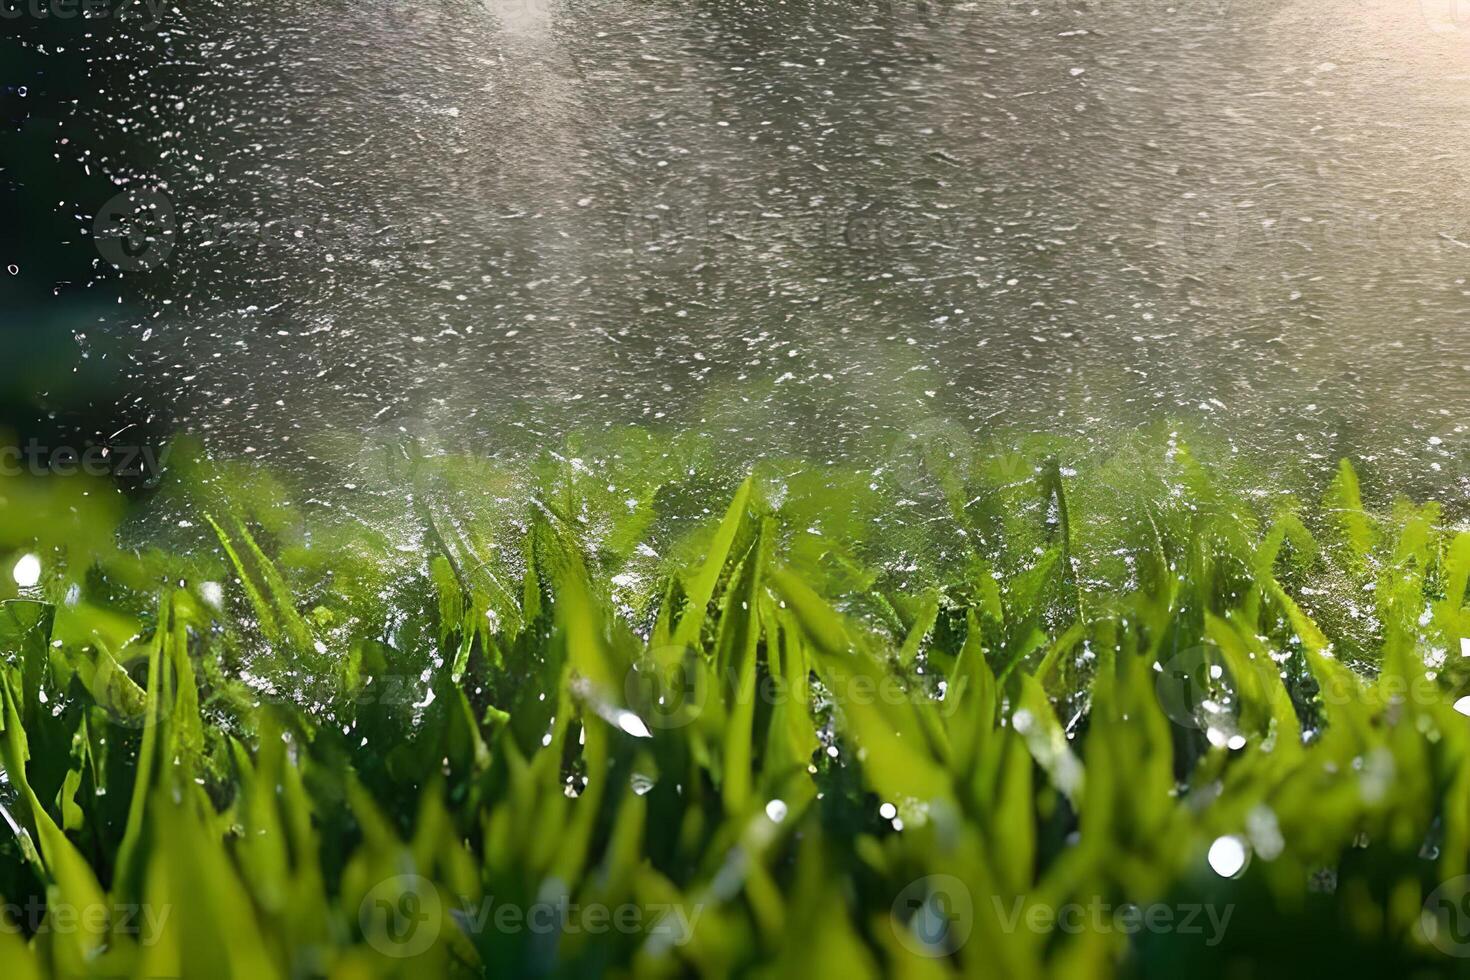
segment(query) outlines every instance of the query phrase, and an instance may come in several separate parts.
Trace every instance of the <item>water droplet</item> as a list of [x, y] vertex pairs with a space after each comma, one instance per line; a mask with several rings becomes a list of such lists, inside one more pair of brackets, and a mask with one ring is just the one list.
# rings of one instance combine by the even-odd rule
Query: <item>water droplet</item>
[[41, 564], [39, 558], [33, 554], [26, 554], [19, 559], [14, 566], [12, 572], [13, 578], [17, 585], [23, 588], [29, 588], [35, 586], [39, 580], [41, 573]]
[[1245, 841], [1236, 836], [1221, 836], [1211, 844], [1208, 854], [1208, 861], [1212, 869], [1222, 877], [1233, 878], [1241, 873], [1247, 862], [1248, 854]]
[[628, 734], [641, 738], [651, 738], [652, 734], [642, 719], [632, 712], [624, 710], [619, 712], [616, 717], [618, 727]]

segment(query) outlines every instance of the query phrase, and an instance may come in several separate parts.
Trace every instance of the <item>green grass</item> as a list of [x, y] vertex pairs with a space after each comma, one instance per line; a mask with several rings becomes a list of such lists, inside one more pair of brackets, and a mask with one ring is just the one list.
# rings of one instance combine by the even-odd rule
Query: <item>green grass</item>
[[[1457, 892], [1425, 935], [1425, 898], [1470, 869], [1470, 720], [1451, 707], [1470, 687], [1460, 639], [1469, 635], [1470, 534], [1446, 527], [1435, 506], [1366, 505], [1348, 463], [1318, 502], [1272, 490], [1226, 453], [1193, 455], [1174, 435], [1135, 436], [1105, 450], [1038, 438], [1002, 448], [934, 428], [870, 471], [774, 459], [726, 480], [708, 445], [631, 430], [576, 443], [523, 468], [396, 445], [334, 455], [334, 473], [355, 489], [328, 502], [276, 475], [177, 446], [166, 485], [142, 504], [80, 479], [12, 479], [0, 487], [0, 559], [39, 558], [38, 585], [0, 584], [0, 758], [6, 826], [0, 823], [0, 970], [7, 978], [529, 975], [1297, 976], [1335, 969], [1451, 973]], [[1235, 878], [1214, 871], [1206, 854], [1235, 840], [1250, 858]], [[1124, 902], [1152, 911], [1156, 927], [1122, 932]]]

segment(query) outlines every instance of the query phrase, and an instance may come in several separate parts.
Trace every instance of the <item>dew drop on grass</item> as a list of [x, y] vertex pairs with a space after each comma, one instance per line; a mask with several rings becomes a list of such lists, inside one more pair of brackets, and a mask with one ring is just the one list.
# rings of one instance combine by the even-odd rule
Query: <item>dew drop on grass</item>
[[1231, 878], [1238, 876], [1243, 870], [1247, 862], [1248, 854], [1245, 842], [1239, 837], [1228, 835], [1217, 838], [1211, 845], [1208, 854], [1208, 860], [1212, 869], [1222, 877]]
[[23, 588], [34, 587], [39, 580], [41, 573], [41, 564], [39, 559], [36, 555], [28, 553], [20, 558], [13, 567], [12, 576], [17, 585]]
[[623, 710], [616, 715], [618, 727], [627, 733], [639, 738], [651, 738], [652, 734], [642, 719], [632, 712]]

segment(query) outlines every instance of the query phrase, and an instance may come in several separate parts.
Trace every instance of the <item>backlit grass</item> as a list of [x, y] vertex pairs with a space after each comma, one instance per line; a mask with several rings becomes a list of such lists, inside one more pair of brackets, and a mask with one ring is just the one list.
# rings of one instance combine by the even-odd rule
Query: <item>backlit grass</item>
[[1364, 501], [1348, 463], [1319, 501], [1257, 490], [1245, 469], [1160, 433], [1102, 452], [1037, 440], [1004, 449], [933, 431], [868, 471], [773, 459], [726, 480], [698, 444], [630, 431], [564, 447], [525, 469], [403, 445], [369, 448], [339, 466], [354, 489], [325, 499], [261, 470], [175, 447], [169, 479], [144, 503], [79, 478], [14, 478], [0, 489], [5, 602], [0, 607], [2, 793], [0, 970], [7, 977], [586, 975], [972, 976], [1261, 975], [1390, 968], [1450, 973], [1470, 946], [1456, 879], [1470, 870], [1470, 720], [1452, 706], [1468, 689], [1470, 534], [1447, 526], [1434, 506]]

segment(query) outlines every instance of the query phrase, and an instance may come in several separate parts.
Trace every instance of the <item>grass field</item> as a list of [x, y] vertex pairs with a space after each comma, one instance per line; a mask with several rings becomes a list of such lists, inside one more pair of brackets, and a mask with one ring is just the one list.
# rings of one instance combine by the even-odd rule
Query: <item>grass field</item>
[[0, 973], [7, 977], [727, 976], [1311, 976], [1334, 970], [1453, 975], [1470, 951], [1470, 720], [1454, 706], [1470, 689], [1470, 533], [1448, 527], [1435, 507], [1364, 499], [1348, 462], [1320, 500], [1261, 490], [1243, 465], [1162, 431], [1089, 451], [1039, 439], [1002, 448], [934, 430], [869, 471], [770, 459], [735, 479], [717, 475], [704, 446], [631, 429], [570, 445], [525, 468], [389, 444], [353, 456], [353, 493], [327, 502], [265, 471], [175, 445], [166, 482], [141, 503], [79, 477], [12, 478], [0, 488], [0, 692], [3, 696]]

